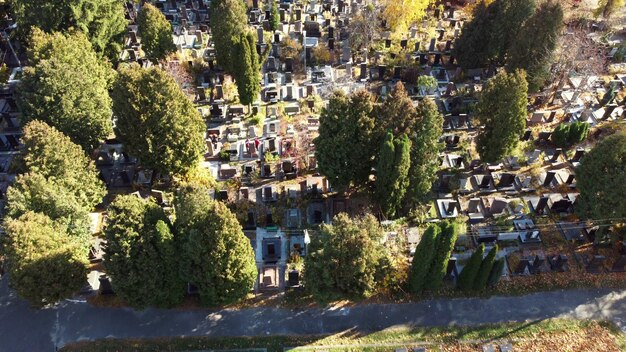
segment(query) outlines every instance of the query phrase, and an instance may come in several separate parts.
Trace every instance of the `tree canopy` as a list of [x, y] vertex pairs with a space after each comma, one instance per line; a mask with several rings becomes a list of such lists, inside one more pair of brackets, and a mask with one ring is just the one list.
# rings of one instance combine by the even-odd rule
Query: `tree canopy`
[[456, 241], [458, 236], [458, 229], [456, 224], [448, 222], [440, 223], [441, 233], [437, 236], [434, 255], [426, 278], [426, 284], [425, 289], [431, 290], [435, 290], [439, 289], [445, 276], [449, 260]]
[[412, 261], [409, 279], [409, 290], [412, 294], [416, 294], [422, 291], [427, 285], [426, 278], [432, 264], [436, 250], [437, 238], [441, 232], [441, 228], [435, 224], [432, 224], [428, 226], [416, 248]]
[[236, 77], [236, 81], [240, 102], [245, 105], [249, 105], [256, 101], [261, 88], [260, 83], [260, 70], [259, 59], [256, 50], [256, 43], [252, 32], [246, 34], [242, 33], [236, 45], [237, 49]]
[[461, 290], [466, 291], [471, 291], [474, 287], [476, 278], [481, 268], [485, 247], [482, 243], [474, 252], [471, 256], [469, 260], [461, 272], [458, 279], [458, 286]]
[[411, 144], [406, 134], [394, 139], [393, 134], [389, 131], [382, 145], [378, 159], [378, 165], [376, 171], [376, 196], [382, 211], [385, 216], [390, 218], [394, 217], [400, 208], [409, 184], [408, 174], [410, 166], [410, 156]]
[[563, 26], [563, 10], [559, 2], [553, 1], [546, 1], [541, 4], [537, 10], [523, 25], [520, 30], [519, 35], [510, 47], [507, 65], [507, 70], [524, 69], [527, 73], [527, 78], [530, 91], [535, 92], [539, 90], [543, 86], [550, 76], [550, 68], [559, 37]]
[[120, 0], [40, 0], [36, 1], [28, 0], [12, 0], [11, 3], [15, 18], [21, 32], [25, 34], [29, 32], [32, 27], [37, 27], [48, 33], [55, 32], [64, 32], [73, 29], [80, 30], [86, 34], [95, 51], [105, 55], [114, 61], [122, 48], [122, 43], [126, 29], [127, 23], [125, 18], [124, 1]]
[[104, 185], [100, 179], [94, 164], [84, 153], [79, 146], [75, 144], [66, 136], [54, 128], [41, 121], [32, 121], [24, 127], [22, 139], [24, 146], [22, 157], [24, 172], [38, 174], [64, 188], [75, 197], [81, 207], [89, 211], [99, 204], [106, 193]]
[[409, 179], [410, 184], [407, 193], [407, 199], [411, 208], [427, 199], [433, 183], [436, 179], [439, 166], [439, 155], [441, 148], [439, 140], [443, 132], [443, 118], [436, 105], [431, 99], [423, 99], [417, 108], [418, 119], [414, 126], [413, 134], [409, 136], [411, 144]]
[[526, 125], [528, 88], [524, 72], [519, 70], [513, 73], [500, 72], [487, 82], [479, 98], [476, 115], [483, 127], [479, 132], [477, 143], [477, 149], [483, 161], [488, 163], [497, 162], [512, 152], [516, 147]]
[[387, 96], [383, 104], [378, 107], [377, 112], [378, 115], [377, 128], [382, 137], [387, 131], [391, 131], [396, 137], [405, 133], [411, 136], [414, 131], [418, 118], [417, 111], [407, 92], [403, 83], [399, 81]]
[[58, 225], [45, 215], [38, 213], [28, 212], [16, 219], [7, 218], [3, 226], [6, 233], [6, 241], [3, 250], [8, 258], [9, 277], [12, 286], [20, 296], [36, 307], [41, 307], [70, 297], [86, 284], [87, 268], [87, 251], [82, 243], [66, 233], [63, 227]]
[[236, 73], [236, 63], [238, 59], [235, 51], [236, 43], [239, 39], [241, 34], [245, 32], [247, 24], [246, 8], [244, 2], [240, 0], [216, 0], [211, 2], [211, 32], [213, 36], [218, 64], [224, 68], [229, 73]]
[[590, 220], [615, 219], [626, 219], [626, 202], [624, 202], [624, 194], [626, 194], [626, 134], [618, 133], [601, 140], [595, 147], [582, 158], [581, 163], [576, 172], [577, 187], [580, 191], [576, 210], [583, 217]]
[[111, 278], [113, 289], [118, 295], [132, 306], [138, 308], [144, 308], [149, 306], [166, 307], [171, 307], [181, 302], [185, 291], [186, 284], [180, 277], [178, 268], [180, 254], [175, 236], [170, 228], [170, 223], [162, 208], [152, 201], [147, 201], [133, 195], [124, 195], [117, 197], [108, 209], [108, 221], [104, 231], [107, 241], [104, 262], [107, 273]]
[[206, 127], [202, 118], [191, 102], [167, 73], [156, 67], [140, 68], [137, 64], [121, 68], [112, 89], [113, 109], [116, 120], [116, 134], [130, 154], [137, 156], [144, 167], [163, 173], [176, 174], [184, 174], [196, 165], [205, 147], [203, 138]]
[[61, 226], [68, 234], [73, 236], [86, 247], [90, 245], [91, 235], [91, 220], [89, 216], [89, 211], [72, 192], [53, 180], [48, 180], [39, 173], [30, 173], [16, 177], [15, 181], [7, 190], [7, 201], [6, 216], [15, 219], [31, 211], [44, 214]]
[[257, 274], [257, 270], [253, 250], [249, 240], [244, 234], [236, 217], [223, 203], [212, 200], [205, 188], [197, 187], [183, 190], [176, 200], [176, 217], [175, 226], [178, 233], [181, 237], [182, 247], [181, 272], [184, 279], [198, 288], [201, 302], [206, 305], [229, 304], [243, 299], [252, 290]]
[[99, 59], [84, 34], [77, 32], [69, 34], [54, 33], [48, 34], [36, 29], [32, 33], [31, 45], [28, 50], [29, 66], [25, 68], [23, 77], [17, 91], [17, 101], [25, 121], [40, 120], [53, 126], [68, 136], [88, 152], [92, 151], [112, 132], [111, 113], [111, 100], [108, 93], [108, 86], [113, 72], [110, 67]]
[[457, 59], [460, 66], [467, 69], [483, 67], [491, 63], [503, 63], [510, 48], [516, 44], [519, 32], [526, 20], [532, 16], [536, 6], [534, 0], [496, 0], [490, 3], [483, 1], [479, 2], [474, 9], [472, 20], [464, 25], [461, 35], [455, 42], [453, 54]]
[[145, 3], [142, 7], [137, 18], [138, 30], [138, 34], [141, 38], [142, 49], [145, 51], [147, 57], [154, 61], [164, 60], [170, 53], [177, 51], [172, 38], [172, 27], [161, 11], [149, 3]]
[[392, 30], [402, 31], [406, 31], [411, 25], [420, 20], [425, 16], [426, 10], [431, 3], [434, 3], [434, 0], [385, 0], [383, 3], [383, 10], [382, 14], [387, 23]]
[[330, 99], [327, 107], [323, 109], [320, 118], [319, 136], [314, 140], [316, 148], [315, 154], [320, 171], [326, 176], [334, 187], [345, 189], [351, 186], [362, 186], [368, 181], [373, 165], [373, 159], [379, 147], [375, 137], [375, 120], [372, 116], [373, 104], [371, 96], [367, 91], [360, 91], [349, 97], [337, 90]]
[[281, 22], [280, 21], [279, 12], [276, 3], [277, 0], [269, 0], [270, 12], [270, 20], [269, 18], [270, 29], [273, 31], [279, 30]]
[[362, 298], [371, 296], [377, 290], [377, 284], [383, 275], [381, 266], [386, 256], [385, 248], [382, 243], [383, 231], [377, 220], [371, 214], [361, 218], [350, 219], [347, 214], [341, 213], [334, 218], [332, 224], [322, 226], [317, 236], [313, 237], [305, 261], [304, 280], [307, 288], [317, 300], [326, 300], [344, 297], [351, 298]]

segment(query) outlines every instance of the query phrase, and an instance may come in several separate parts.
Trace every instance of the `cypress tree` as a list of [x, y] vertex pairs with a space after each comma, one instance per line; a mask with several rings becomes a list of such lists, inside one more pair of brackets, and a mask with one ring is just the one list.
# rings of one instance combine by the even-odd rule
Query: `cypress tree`
[[446, 222], [441, 225], [441, 234], [437, 237], [435, 254], [426, 280], [428, 284], [428, 289], [435, 290], [439, 289], [445, 276], [449, 259], [458, 235], [458, 230], [456, 226], [450, 222]]
[[474, 286], [474, 282], [480, 269], [483, 258], [485, 248], [483, 243], [478, 248], [472, 255], [469, 260], [467, 264], [463, 269], [460, 275], [458, 280], [457, 285], [461, 290], [466, 291], [471, 290]]
[[393, 175], [393, 187], [390, 199], [391, 211], [389, 215], [394, 216], [400, 207], [409, 186], [409, 181], [408, 174], [410, 167], [410, 157], [411, 143], [406, 135], [400, 136], [402, 137], [394, 139], [395, 153]]
[[393, 206], [390, 201], [390, 196], [393, 190], [393, 176], [395, 153], [394, 135], [388, 131], [380, 149], [378, 164], [376, 170], [376, 197], [383, 213], [388, 216], [391, 214]]
[[237, 68], [236, 75], [236, 81], [240, 102], [245, 105], [250, 105], [256, 100], [260, 88], [259, 83], [259, 69], [258, 58], [256, 54], [254, 40], [253, 38], [246, 34], [241, 34], [238, 42], [236, 45], [237, 49], [238, 59], [236, 64]]
[[491, 270], [487, 284], [488, 287], [491, 287], [497, 284], [501, 277], [503, 269], [504, 269], [504, 258], [499, 258], [501, 259], [496, 260]]
[[441, 148], [439, 140], [443, 132], [443, 123], [444, 119], [433, 100], [428, 99], [424, 99], [417, 108], [417, 113], [419, 118], [415, 126], [415, 131], [411, 137], [411, 156], [409, 177], [410, 183], [406, 198], [412, 207], [427, 199], [433, 183], [436, 179], [439, 166], [439, 153]]
[[280, 26], [280, 19], [278, 9], [274, 0], [270, 0], [270, 20], [269, 22], [271, 30], [274, 31], [278, 30]]
[[431, 224], [424, 233], [420, 242], [416, 248], [411, 267], [409, 281], [409, 289], [412, 294], [416, 294], [423, 290], [426, 285], [425, 279], [428, 273], [435, 254], [435, 247], [438, 235], [441, 233], [441, 228], [435, 224]]
[[490, 275], [495, 263], [498, 250], [498, 245], [496, 244], [488, 253], [487, 257], [481, 262], [480, 268], [478, 272], [474, 281], [474, 290], [482, 290], [486, 288]]

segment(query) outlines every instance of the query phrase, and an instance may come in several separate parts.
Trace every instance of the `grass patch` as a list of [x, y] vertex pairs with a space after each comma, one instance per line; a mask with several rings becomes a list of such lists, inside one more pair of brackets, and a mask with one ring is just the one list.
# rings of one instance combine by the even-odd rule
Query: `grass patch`
[[179, 351], [202, 350], [241, 350], [258, 348], [273, 352], [283, 351], [284, 347], [300, 347], [295, 350], [356, 351], [393, 351], [397, 347], [426, 346], [429, 350], [448, 351], [481, 351], [484, 343], [512, 343], [515, 349], [523, 350], [544, 351], [548, 350], [557, 351], [623, 351], [626, 347], [626, 340], [620, 330], [611, 323], [603, 322], [554, 319], [521, 323], [510, 323], [472, 327], [416, 328], [404, 327], [392, 328], [366, 334], [350, 330], [333, 335], [321, 336], [275, 336], [228, 338], [183, 337], [142, 340], [114, 340], [108, 339], [91, 342], [80, 342], [64, 347], [61, 351], [69, 352], [76, 351], [94, 352], [113, 351]]

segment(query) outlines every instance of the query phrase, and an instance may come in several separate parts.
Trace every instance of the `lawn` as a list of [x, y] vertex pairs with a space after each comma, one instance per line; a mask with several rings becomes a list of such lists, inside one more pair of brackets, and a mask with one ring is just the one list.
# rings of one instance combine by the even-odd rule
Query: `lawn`
[[387, 329], [369, 334], [363, 334], [352, 331], [345, 331], [339, 334], [324, 336], [278, 336], [239, 338], [214, 338], [200, 337], [168, 338], [145, 340], [103, 340], [92, 342], [81, 342], [64, 347], [61, 351], [69, 352], [76, 351], [94, 352], [115, 351], [182, 351], [205, 350], [242, 350], [265, 349], [269, 352], [283, 351], [287, 347], [297, 347], [295, 351], [392, 351], [401, 347], [426, 347], [428, 351], [482, 351], [483, 344], [494, 344], [511, 343], [516, 351], [598, 351], [606, 352], [626, 350], [626, 338], [613, 324], [602, 322], [567, 320], [544, 320], [524, 323], [512, 323], [474, 327], [420, 328], [402, 327]]

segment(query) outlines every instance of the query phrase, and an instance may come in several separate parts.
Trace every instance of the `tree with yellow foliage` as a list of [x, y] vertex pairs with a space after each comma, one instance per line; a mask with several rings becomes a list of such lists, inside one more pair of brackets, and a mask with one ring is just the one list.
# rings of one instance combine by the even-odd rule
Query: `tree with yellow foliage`
[[383, 4], [384, 4], [382, 15], [391, 29], [395, 31], [406, 31], [411, 25], [425, 16], [428, 6], [435, 1], [433, 0], [384, 0]]

